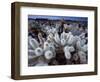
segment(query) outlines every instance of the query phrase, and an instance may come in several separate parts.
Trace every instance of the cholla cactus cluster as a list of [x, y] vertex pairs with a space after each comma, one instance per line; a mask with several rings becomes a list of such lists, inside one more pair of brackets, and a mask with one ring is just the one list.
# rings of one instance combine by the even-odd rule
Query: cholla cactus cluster
[[[64, 53], [65, 59], [66, 57], [66, 63], [68, 59], [69, 60], [73, 57], [74, 57], [74, 61], [77, 61], [79, 58], [80, 63], [82, 64], [87, 63], [87, 53], [86, 55], [87, 51], [87, 47], [86, 40], [88, 38], [86, 38], [84, 33], [83, 33], [79, 36], [73, 36], [71, 32], [67, 33], [64, 32], [59, 36], [57, 32], [56, 33], [52, 34], [54, 33], [50, 33], [47, 37], [47, 40], [45, 40], [42, 42], [43, 37], [39, 40], [41, 40], [40, 43], [34, 38], [33, 39], [30, 35], [28, 38], [28, 57], [31, 61], [32, 63], [32, 61], [34, 62], [29, 65], [34, 66], [42, 66], [49, 65], [48, 63], [54, 58], [57, 56], [56, 52], [57, 52], [56, 48], [59, 47], [61, 47]], [[55, 65], [57, 64], [58, 66], [59, 64], [57, 61], [57, 60], [54, 61]], [[76, 53], [72, 54], [70, 53], [73, 52], [76, 51]], [[61, 53], [60, 55], [62, 55]]]

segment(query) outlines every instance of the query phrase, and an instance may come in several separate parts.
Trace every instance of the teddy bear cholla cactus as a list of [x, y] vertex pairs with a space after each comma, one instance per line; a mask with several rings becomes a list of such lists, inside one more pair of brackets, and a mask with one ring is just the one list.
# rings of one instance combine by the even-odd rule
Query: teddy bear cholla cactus
[[[76, 59], [75, 59], [76, 61], [79, 58], [80, 59], [80, 63], [87, 63], [87, 54], [86, 53], [88, 48], [88, 44], [86, 42], [87, 37], [85, 37], [85, 33], [83, 33], [80, 36], [73, 36], [71, 32], [67, 33], [64, 32], [61, 35], [60, 42], [61, 42], [61, 44], [64, 48], [65, 57], [66, 57], [66, 59], [71, 59], [71, 56], [72, 56], [71, 52], [75, 51], [75, 49], [77, 49], [77, 52], [78, 54], [77, 55], [76, 54], [74, 54], [75, 56], [74, 56]], [[55, 39], [57, 39], [55, 38]], [[58, 39], [59, 40], [59, 39]], [[56, 40], [55, 40], [56, 41]], [[75, 47], [75, 48], [74, 48]]]
[[[44, 42], [43, 47], [40, 47], [38, 41], [37, 42], [34, 38], [30, 37], [29, 36], [28, 43], [29, 47], [28, 48], [28, 59], [30, 60], [34, 59], [33, 60], [38, 57], [37, 61], [36, 66], [42, 65], [43, 66], [48, 64], [48, 62], [47, 64], [45, 60], [49, 60], [54, 57], [55, 57], [55, 49], [53, 45], [52, 44], [52, 43], [47, 42], [49, 41]], [[43, 63], [38, 62], [40, 61]], [[41, 59], [42, 56], [42, 61]], [[34, 62], [33, 61], [33, 63], [34, 63]]]

